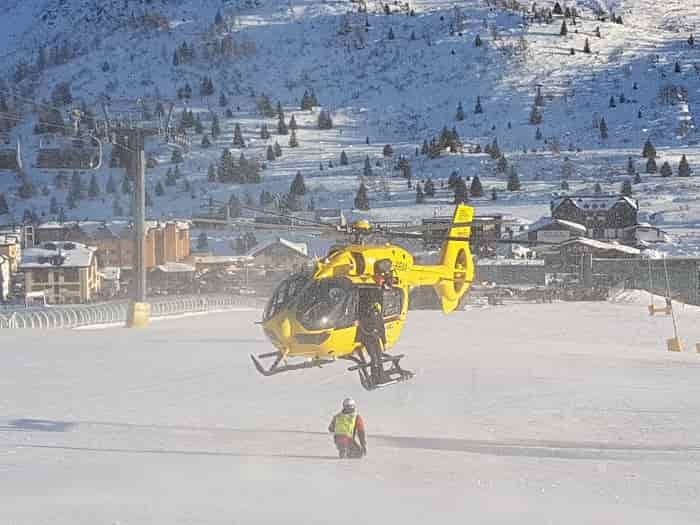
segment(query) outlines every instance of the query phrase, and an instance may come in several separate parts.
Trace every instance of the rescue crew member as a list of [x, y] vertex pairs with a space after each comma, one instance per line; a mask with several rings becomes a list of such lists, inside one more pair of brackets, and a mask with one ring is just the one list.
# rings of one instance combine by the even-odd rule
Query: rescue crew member
[[356, 402], [350, 398], [346, 398], [342, 404], [342, 410], [334, 416], [327, 430], [334, 435], [334, 441], [339, 453], [339, 458], [359, 458], [367, 454], [365, 428], [364, 421], [357, 411]]

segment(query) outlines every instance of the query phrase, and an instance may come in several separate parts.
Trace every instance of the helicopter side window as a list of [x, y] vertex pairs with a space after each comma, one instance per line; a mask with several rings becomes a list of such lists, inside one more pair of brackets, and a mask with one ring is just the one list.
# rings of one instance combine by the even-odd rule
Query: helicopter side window
[[299, 301], [298, 314], [298, 320], [306, 329], [313, 330], [350, 327], [357, 318], [357, 292], [349, 281], [342, 279], [324, 279], [315, 282], [305, 289]]
[[310, 281], [310, 274], [306, 273], [297, 274], [282, 282], [274, 292], [265, 309], [263, 317], [264, 322], [268, 320], [274, 316], [291, 303], [292, 301]]
[[399, 288], [383, 289], [382, 307], [383, 311], [383, 315], [385, 318], [399, 316], [402, 310], [403, 296], [403, 291]]

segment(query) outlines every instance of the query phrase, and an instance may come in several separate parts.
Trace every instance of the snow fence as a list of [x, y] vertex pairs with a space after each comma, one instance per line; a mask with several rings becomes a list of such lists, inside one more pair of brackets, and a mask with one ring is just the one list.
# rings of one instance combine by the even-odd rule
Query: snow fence
[[[97, 325], [120, 324], [126, 322], [128, 301], [111, 302], [81, 305], [61, 305], [36, 308], [0, 309], [0, 329], [27, 328], [73, 328]], [[203, 294], [152, 298], [148, 300], [151, 306], [151, 318], [159, 318], [194, 313], [203, 313], [230, 310], [240, 308], [259, 308], [263, 305], [261, 299], [252, 297], [222, 294]]]

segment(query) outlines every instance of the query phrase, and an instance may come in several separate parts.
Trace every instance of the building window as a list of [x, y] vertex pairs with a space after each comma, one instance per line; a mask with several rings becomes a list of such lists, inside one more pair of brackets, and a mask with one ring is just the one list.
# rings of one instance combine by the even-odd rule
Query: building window
[[79, 281], [79, 270], [77, 269], [65, 269], [64, 272], [64, 281], [69, 282], [75, 282]]
[[43, 283], [47, 283], [48, 281], [48, 277], [49, 273], [48, 270], [44, 269], [37, 269], [32, 272], [33, 278], [34, 281]]

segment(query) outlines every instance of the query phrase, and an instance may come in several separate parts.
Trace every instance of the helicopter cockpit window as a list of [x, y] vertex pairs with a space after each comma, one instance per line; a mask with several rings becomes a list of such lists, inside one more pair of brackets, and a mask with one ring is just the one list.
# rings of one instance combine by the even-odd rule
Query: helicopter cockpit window
[[314, 330], [349, 327], [357, 318], [357, 292], [350, 281], [343, 279], [323, 279], [314, 282], [304, 290], [298, 304], [298, 320], [306, 329]]
[[311, 280], [311, 275], [308, 273], [300, 273], [292, 276], [281, 283], [277, 288], [268, 302], [263, 315], [263, 321], [267, 321], [278, 313], [284, 308], [288, 306], [292, 301]]

